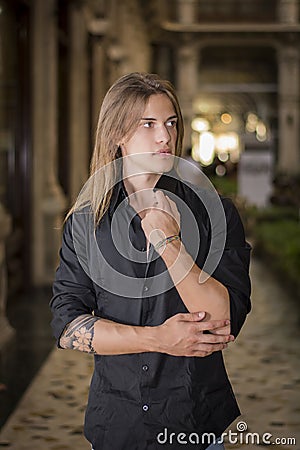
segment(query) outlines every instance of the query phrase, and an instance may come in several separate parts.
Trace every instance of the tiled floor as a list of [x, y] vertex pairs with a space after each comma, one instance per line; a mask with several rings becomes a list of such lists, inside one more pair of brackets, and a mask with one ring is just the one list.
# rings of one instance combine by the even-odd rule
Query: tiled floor
[[[251, 267], [253, 286], [253, 310], [247, 321], [241, 334], [233, 345], [224, 352], [229, 375], [232, 381], [243, 415], [230, 426], [231, 433], [237, 432], [237, 423], [243, 421], [236, 436], [231, 437], [236, 441], [227, 442], [226, 449], [258, 449], [264, 444], [262, 440], [264, 433], [269, 433], [273, 437], [264, 436], [272, 442], [277, 438], [281, 440], [281, 444], [274, 444], [277, 450], [300, 450], [300, 353], [299, 348], [300, 326], [300, 308], [281, 286], [281, 281], [270, 274], [264, 264], [254, 259]], [[27, 391], [0, 434], [0, 446], [16, 450], [89, 450], [89, 445], [82, 436], [82, 426], [89, 382], [92, 369], [92, 358], [88, 355], [70, 351], [62, 351], [54, 349]], [[282, 438], [296, 438], [296, 444], [288, 444]], [[242, 432], [242, 426], [248, 430]]]
[[0, 435], [0, 447], [6, 447], [17, 450], [37, 450], [41, 449], [54, 450], [62, 450], [67, 449], [78, 450], [91, 449], [82, 435], [82, 427], [84, 411], [88, 390], [88, 386], [92, 370], [92, 359], [90, 355], [69, 351], [62, 351], [54, 349], [35, 379], [26, 392], [17, 408]]

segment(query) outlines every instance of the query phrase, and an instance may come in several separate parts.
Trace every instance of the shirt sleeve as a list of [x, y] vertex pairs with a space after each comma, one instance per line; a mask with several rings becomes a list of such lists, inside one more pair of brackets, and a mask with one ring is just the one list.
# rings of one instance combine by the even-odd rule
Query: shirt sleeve
[[59, 339], [67, 324], [82, 314], [91, 314], [96, 307], [96, 297], [92, 281], [82, 267], [78, 259], [74, 246], [72, 232], [72, 215], [67, 221], [64, 227], [62, 239], [62, 246], [60, 250], [60, 259], [59, 266], [56, 272], [53, 287], [53, 296], [50, 302], [50, 307], [53, 315], [53, 319], [51, 323], [54, 335], [57, 340], [57, 344], [59, 347]]
[[250, 293], [251, 295], [251, 285], [249, 273], [250, 258], [251, 246], [246, 242], [245, 237], [244, 228], [238, 212], [232, 201], [227, 198], [222, 198], [226, 218], [227, 230], [226, 241], [224, 251], [220, 261], [212, 276], [222, 283], [228, 290], [230, 298], [231, 332], [236, 338], [246, 319], [246, 315], [250, 312], [251, 308]]

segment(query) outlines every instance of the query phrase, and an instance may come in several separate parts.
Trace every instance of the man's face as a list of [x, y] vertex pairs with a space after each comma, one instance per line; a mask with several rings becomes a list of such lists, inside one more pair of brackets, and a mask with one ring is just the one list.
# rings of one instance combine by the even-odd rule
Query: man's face
[[149, 98], [137, 129], [130, 139], [125, 139], [121, 146], [123, 156], [131, 156], [125, 161], [130, 173], [131, 171], [136, 170], [154, 174], [167, 172], [171, 170], [173, 166], [177, 136], [177, 117], [172, 103], [166, 94], [155, 94]]

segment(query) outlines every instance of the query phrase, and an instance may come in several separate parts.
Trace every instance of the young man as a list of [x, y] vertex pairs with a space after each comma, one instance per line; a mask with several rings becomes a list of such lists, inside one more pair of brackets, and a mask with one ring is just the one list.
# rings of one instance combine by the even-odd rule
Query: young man
[[176, 171], [176, 160], [181, 154], [183, 122], [177, 98], [170, 83], [152, 74], [132, 73], [121, 78], [110, 88], [103, 102], [100, 112], [90, 178], [67, 217], [51, 303], [53, 314], [53, 328], [59, 347], [76, 349], [94, 354], [95, 368], [91, 384], [85, 422], [85, 435], [95, 450], [139, 450], [160, 448], [162, 444], [181, 449], [181, 439], [186, 440], [184, 448], [206, 448], [212, 443], [204, 438], [210, 432], [217, 438], [240, 413], [225, 370], [221, 351], [237, 336], [250, 309], [249, 249], [238, 213], [231, 202], [206, 189], [196, 188], [178, 178]]

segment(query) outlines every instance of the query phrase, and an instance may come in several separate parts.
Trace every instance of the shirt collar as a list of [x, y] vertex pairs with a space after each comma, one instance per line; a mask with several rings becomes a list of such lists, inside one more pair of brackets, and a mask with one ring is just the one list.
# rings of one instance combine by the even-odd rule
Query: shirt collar
[[[162, 190], [170, 192], [175, 194], [178, 181], [178, 176], [175, 170], [173, 169], [169, 172], [161, 175], [154, 188], [154, 190]], [[119, 203], [128, 197], [128, 196], [123, 180], [121, 180], [114, 186], [109, 208], [109, 214], [113, 214], [115, 210]]]
[[156, 184], [154, 188], [154, 190], [164, 190], [172, 193], [175, 194], [178, 181], [178, 176], [175, 170], [173, 169], [169, 172], [161, 175], [161, 176]]

